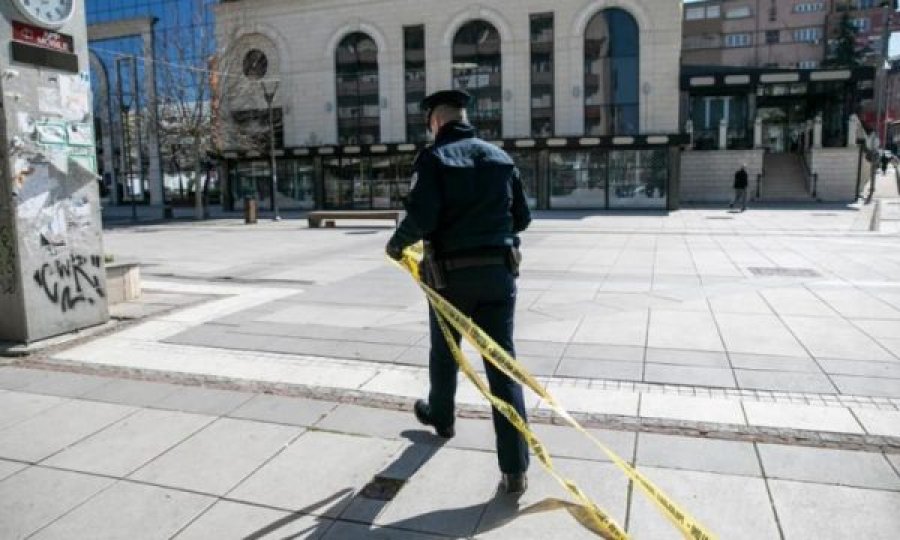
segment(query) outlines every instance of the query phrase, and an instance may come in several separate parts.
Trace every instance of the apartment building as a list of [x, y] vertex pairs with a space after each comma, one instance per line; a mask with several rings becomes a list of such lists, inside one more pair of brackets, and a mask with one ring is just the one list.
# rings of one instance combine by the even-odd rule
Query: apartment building
[[826, 29], [829, 16], [832, 12], [832, 0], [710, 0], [685, 4], [683, 27], [683, 65], [722, 65], [727, 66], [813, 69], [820, 66], [825, 57], [827, 40]]

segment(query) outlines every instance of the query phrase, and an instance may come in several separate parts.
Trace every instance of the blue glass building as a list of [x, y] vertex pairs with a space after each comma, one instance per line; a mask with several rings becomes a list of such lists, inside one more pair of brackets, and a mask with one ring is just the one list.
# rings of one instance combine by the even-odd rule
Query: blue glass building
[[[210, 57], [215, 53], [213, 6], [217, 0], [86, 0], [94, 107], [97, 120], [98, 163], [110, 203], [128, 203], [132, 200], [155, 205], [186, 203], [191, 199], [190, 187], [182, 175], [183, 168], [190, 166], [179, 157], [179, 149], [155, 128], [159, 102], [177, 93], [180, 100], [207, 99], [209, 79], [207, 73]], [[122, 126], [126, 118], [132, 127], [127, 138]], [[123, 104], [129, 108], [123, 113]]]

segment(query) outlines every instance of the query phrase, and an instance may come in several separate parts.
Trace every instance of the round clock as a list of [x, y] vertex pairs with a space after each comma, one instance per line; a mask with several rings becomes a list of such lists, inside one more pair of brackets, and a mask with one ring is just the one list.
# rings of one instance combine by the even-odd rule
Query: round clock
[[24, 16], [31, 22], [42, 27], [57, 28], [66, 23], [72, 16], [74, 9], [74, 0], [13, 0], [13, 3]]

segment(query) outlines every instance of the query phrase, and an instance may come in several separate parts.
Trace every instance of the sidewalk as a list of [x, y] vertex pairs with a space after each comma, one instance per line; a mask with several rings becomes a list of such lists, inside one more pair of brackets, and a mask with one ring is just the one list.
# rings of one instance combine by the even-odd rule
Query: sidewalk
[[[524, 513], [533, 504], [565, 495], [536, 464], [530, 473], [530, 489], [520, 500], [495, 494], [497, 475], [490, 422], [483, 420], [459, 419], [456, 438], [444, 444], [417, 425], [409, 413], [327, 402], [160, 383], [3, 367], [0, 371], [0, 446], [0, 538], [107, 538], [152, 539], [295, 538], [420, 540], [442, 538], [593, 538], [562, 510]], [[675, 500], [723, 539], [894, 539], [900, 529], [900, 455], [691, 438], [623, 431], [598, 431], [597, 435], [671, 494]], [[575, 479], [637, 539], [681, 538], [614, 467], [569, 428], [536, 424], [536, 430], [555, 456], [558, 469]], [[391, 485], [401, 489], [391, 498]], [[366, 486], [376, 477], [380, 486]]]

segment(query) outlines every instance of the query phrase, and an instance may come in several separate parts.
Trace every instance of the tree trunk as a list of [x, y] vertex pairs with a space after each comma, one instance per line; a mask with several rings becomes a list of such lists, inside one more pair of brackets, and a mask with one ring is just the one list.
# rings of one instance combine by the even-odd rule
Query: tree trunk
[[196, 220], [201, 220], [205, 219], [203, 192], [204, 194], [203, 186], [202, 161], [199, 154], [199, 148], [195, 146], [195, 151], [193, 152], [194, 160], [193, 169], [195, 197], [195, 212], [194, 216]]

